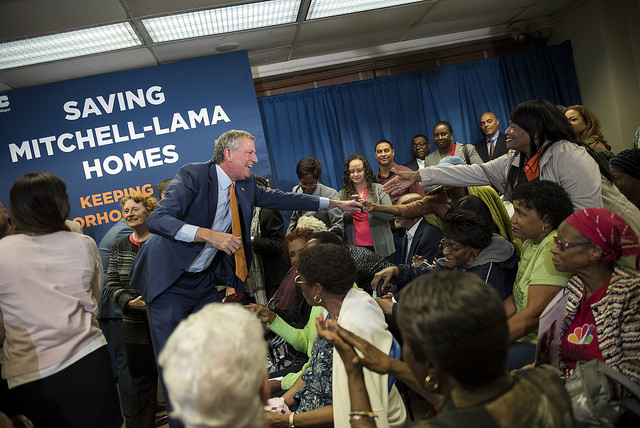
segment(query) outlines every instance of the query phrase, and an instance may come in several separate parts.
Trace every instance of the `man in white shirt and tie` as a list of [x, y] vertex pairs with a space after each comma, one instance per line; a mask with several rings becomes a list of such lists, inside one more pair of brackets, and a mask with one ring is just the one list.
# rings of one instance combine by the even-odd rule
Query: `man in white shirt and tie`
[[490, 112], [485, 112], [480, 119], [480, 128], [485, 137], [478, 141], [475, 145], [476, 150], [483, 161], [486, 162], [497, 158], [507, 153], [508, 149], [506, 146], [506, 135], [498, 130], [499, 122], [494, 113]]

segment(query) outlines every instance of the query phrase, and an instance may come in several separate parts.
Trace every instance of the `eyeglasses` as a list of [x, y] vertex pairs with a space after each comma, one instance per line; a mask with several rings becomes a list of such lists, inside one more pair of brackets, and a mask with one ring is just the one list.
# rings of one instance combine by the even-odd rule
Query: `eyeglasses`
[[452, 252], [457, 252], [464, 248], [464, 246], [460, 246], [457, 244], [447, 244], [443, 238], [440, 242], [440, 244], [443, 250], [448, 247]]
[[312, 183], [308, 182], [304, 182], [300, 181], [299, 184], [301, 188], [303, 188], [307, 189], [317, 187], [318, 183], [318, 181], [316, 181]]
[[582, 246], [591, 244], [591, 242], [590, 241], [580, 242], [566, 242], [554, 235], [553, 239], [556, 246], [557, 245], [561, 252], [572, 247]]
[[305, 284], [304, 280], [301, 277], [301, 275], [297, 275], [294, 279], [295, 285], [300, 287], [304, 284]]

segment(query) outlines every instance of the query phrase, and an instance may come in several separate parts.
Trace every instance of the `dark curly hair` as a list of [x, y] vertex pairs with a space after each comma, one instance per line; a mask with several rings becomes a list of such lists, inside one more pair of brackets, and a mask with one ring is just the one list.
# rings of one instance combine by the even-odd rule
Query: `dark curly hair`
[[305, 279], [308, 285], [320, 283], [325, 291], [332, 294], [345, 295], [353, 285], [356, 279], [357, 272], [355, 263], [346, 247], [333, 244], [320, 243], [305, 249], [299, 254], [297, 264], [298, 271]]
[[477, 250], [481, 250], [487, 247], [491, 243], [492, 237], [492, 229], [490, 221], [487, 217], [477, 213], [463, 209], [457, 209], [453, 210], [449, 209], [446, 214], [442, 231], [443, 237], [450, 239], [462, 245], [470, 247]]
[[541, 219], [549, 222], [553, 230], [557, 229], [561, 222], [574, 212], [573, 204], [567, 192], [559, 184], [545, 180], [540, 180], [521, 184], [514, 189], [511, 197], [513, 201], [519, 200], [527, 209], [533, 209]]
[[430, 359], [434, 361], [447, 373], [468, 389], [477, 389], [489, 384], [504, 374], [509, 345], [508, 328], [503, 303], [495, 289], [486, 285], [478, 276], [471, 273], [452, 270], [445, 270], [421, 276], [410, 282], [403, 290], [403, 297], [399, 303], [397, 319], [401, 331], [416, 360], [423, 361]]
[[347, 158], [344, 169], [343, 182], [343, 188], [340, 195], [342, 200], [350, 200], [352, 195], [356, 193], [354, 185], [350, 177], [349, 166], [352, 161], [357, 159], [362, 161], [365, 175], [365, 180], [367, 187], [367, 194], [372, 202], [377, 203], [377, 198], [375, 192], [373, 191], [374, 175], [371, 167], [367, 159], [363, 156], [359, 154], [353, 154]]

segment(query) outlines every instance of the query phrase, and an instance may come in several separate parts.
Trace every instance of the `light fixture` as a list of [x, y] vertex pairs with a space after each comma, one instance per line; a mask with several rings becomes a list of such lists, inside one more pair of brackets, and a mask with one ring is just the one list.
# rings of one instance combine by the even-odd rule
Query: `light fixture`
[[513, 39], [519, 42], [523, 42], [528, 36], [526, 29], [526, 24], [521, 22], [517, 22], [519, 23], [514, 23], [510, 25], [508, 29], [509, 33]]
[[527, 24], [527, 33], [534, 39], [539, 39], [543, 37], [543, 33], [541, 28], [537, 21], [532, 21]]
[[70, 58], [138, 46], [143, 44], [128, 21], [104, 26], [55, 34], [8, 42], [0, 44], [0, 69], [6, 69]]
[[269, 0], [260, 2], [239, 5], [146, 19], [142, 19], [142, 23], [155, 43], [233, 32], [296, 22], [301, 0]]
[[[310, 20], [315, 19], [364, 11], [384, 8], [412, 3], [415, 3], [422, 0], [311, 0], [308, 13], [306, 19]], [[435, 2], [436, 0], [430, 1]]]

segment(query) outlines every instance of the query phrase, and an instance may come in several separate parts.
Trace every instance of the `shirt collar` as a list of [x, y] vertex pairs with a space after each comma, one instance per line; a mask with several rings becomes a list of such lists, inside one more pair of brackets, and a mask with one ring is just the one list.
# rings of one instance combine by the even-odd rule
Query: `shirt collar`
[[490, 137], [486, 137], [486, 141], [489, 142], [491, 140], [495, 140], [497, 143], [497, 137], [498, 137], [500, 133], [499, 129], [494, 135]]
[[418, 227], [423, 219], [424, 218], [420, 218], [420, 220], [413, 225], [406, 233], [412, 237], [410, 238], [413, 238], [416, 232]]
[[218, 184], [219, 188], [224, 189], [228, 189], [232, 183], [232, 181], [224, 171], [217, 163], [216, 166], [216, 171], [218, 180]]

